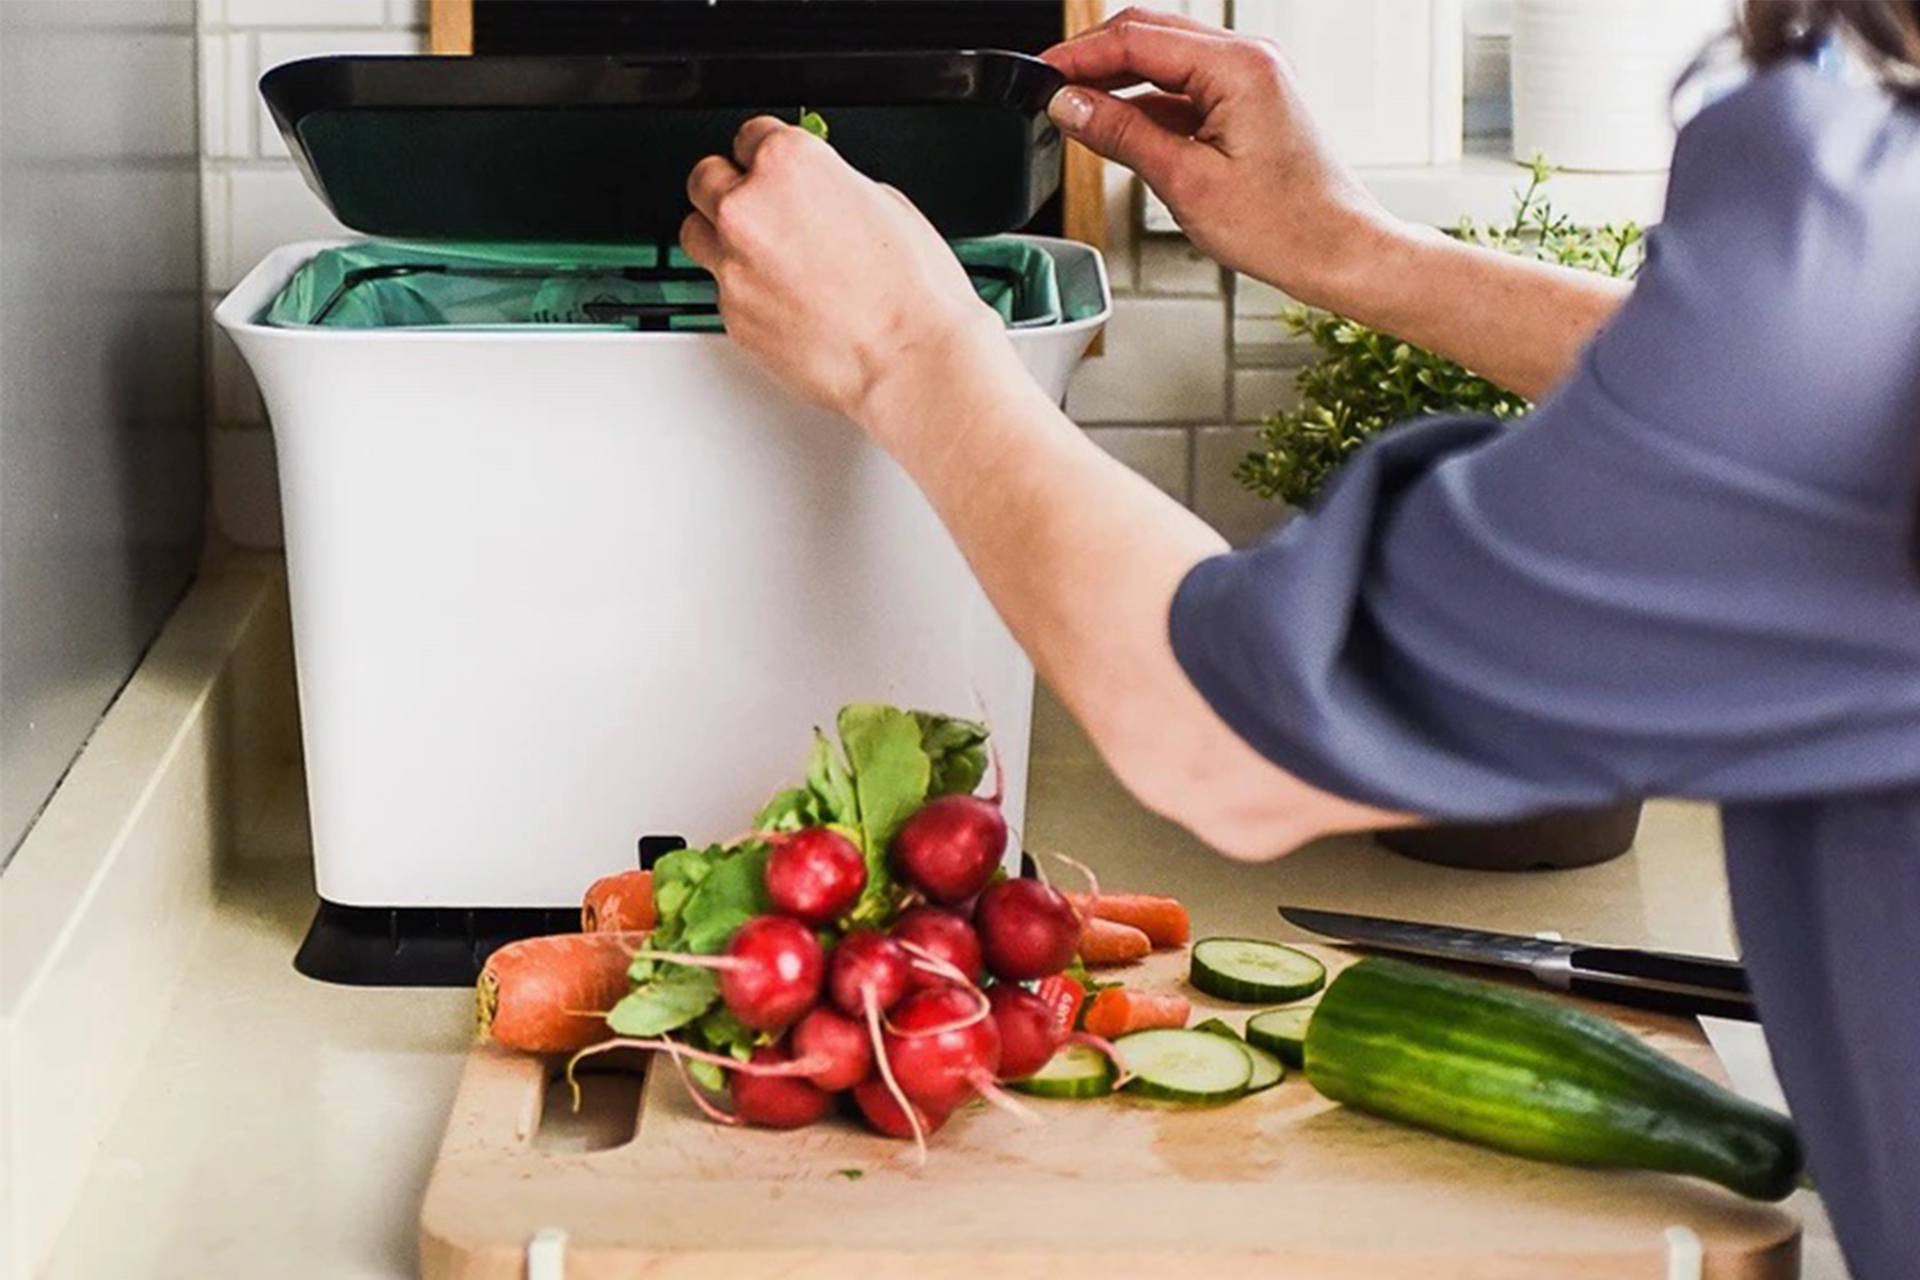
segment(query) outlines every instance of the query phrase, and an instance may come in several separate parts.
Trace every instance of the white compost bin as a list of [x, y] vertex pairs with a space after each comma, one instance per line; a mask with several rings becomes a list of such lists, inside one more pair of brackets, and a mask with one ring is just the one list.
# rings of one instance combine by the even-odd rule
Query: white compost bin
[[1037, 58], [988, 50], [848, 53], [316, 58], [274, 67], [260, 83], [266, 105], [308, 183], [338, 219], [373, 239], [289, 245], [259, 262], [215, 311], [260, 383], [277, 446], [320, 914], [295, 960], [304, 973], [350, 982], [469, 983], [487, 950], [510, 937], [572, 926], [585, 885], [667, 848], [740, 836], [767, 799], [801, 781], [815, 726], [830, 726], [844, 703], [879, 702], [984, 720], [997, 750], [1012, 829], [1023, 825], [1034, 674], [925, 500], [901, 471], [847, 422], [787, 395], [720, 331], [712, 280], [674, 249], [695, 164], [733, 149], [740, 124], [758, 113], [803, 120], [853, 167], [904, 192], [948, 238], [1033, 375], [1057, 399], [1109, 310], [1099, 253], [1066, 240], [1001, 235], [1043, 215], [1060, 182], [1063, 146], [1045, 111], [1062, 78]]
[[[298, 269], [333, 242], [281, 247], [258, 264], [215, 311], [259, 381], [277, 445], [318, 892], [327, 903], [361, 907], [567, 907], [594, 877], [634, 864], [636, 841], [649, 836], [711, 841], [739, 834], [768, 797], [799, 780], [814, 725], [829, 726], [842, 703], [873, 700], [986, 720], [1004, 772], [1006, 813], [1017, 832], [1023, 819], [1034, 674], [930, 507], [905, 474], [847, 422], [786, 394], [723, 334], [525, 328], [368, 330], [272, 327], [261, 316]], [[1101, 256], [1080, 243], [1032, 237], [1053, 262], [1068, 321], [1009, 332], [1031, 374], [1057, 399], [1108, 311]]]

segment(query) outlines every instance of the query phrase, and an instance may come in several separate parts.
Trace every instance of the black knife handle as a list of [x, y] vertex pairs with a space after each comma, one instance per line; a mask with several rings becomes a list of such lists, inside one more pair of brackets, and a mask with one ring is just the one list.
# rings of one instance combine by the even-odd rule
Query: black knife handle
[[1682, 1016], [1713, 1016], [1751, 1021], [1758, 1020], [1742, 967], [1725, 962], [1651, 952], [1604, 948], [1579, 948], [1569, 956], [1573, 971], [1568, 989], [1574, 994]]
[[1621, 977], [1745, 996], [1750, 990], [1744, 969], [1735, 963], [1651, 951], [1593, 947], [1576, 948], [1569, 957], [1575, 972]]
[[1600, 979], [1573, 977], [1568, 988], [1570, 993], [1592, 999], [1685, 1017], [1711, 1016], [1748, 1021], [1758, 1021], [1758, 1015], [1750, 1000], [1671, 991]]

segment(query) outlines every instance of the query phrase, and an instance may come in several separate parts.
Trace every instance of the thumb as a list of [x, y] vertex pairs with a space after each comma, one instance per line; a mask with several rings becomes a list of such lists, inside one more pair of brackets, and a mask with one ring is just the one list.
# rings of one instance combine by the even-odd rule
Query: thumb
[[1111, 159], [1135, 171], [1151, 185], [1155, 185], [1171, 171], [1178, 155], [1185, 149], [1183, 138], [1159, 124], [1139, 107], [1101, 91], [1071, 85], [1057, 92], [1048, 105], [1048, 115], [1059, 129], [1107, 159]]

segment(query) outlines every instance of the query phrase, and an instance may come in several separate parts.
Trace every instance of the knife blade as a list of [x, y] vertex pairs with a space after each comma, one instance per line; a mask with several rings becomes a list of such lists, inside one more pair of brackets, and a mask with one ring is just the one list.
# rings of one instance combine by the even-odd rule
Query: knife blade
[[1546, 986], [1578, 995], [1671, 1014], [1757, 1020], [1745, 972], [1738, 964], [1714, 959], [1635, 949], [1602, 947], [1509, 934], [1287, 906], [1281, 906], [1282, 917], [1299, 928], [1337, 941], [1408, 955], [1524, 971]]

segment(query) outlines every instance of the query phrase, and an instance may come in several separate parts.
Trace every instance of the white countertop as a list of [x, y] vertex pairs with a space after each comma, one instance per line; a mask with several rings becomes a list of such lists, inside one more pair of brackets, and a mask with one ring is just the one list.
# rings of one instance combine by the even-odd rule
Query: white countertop
[[[259, 1277], [391, 1278], [412, 1275], [417, 1209], [472, 1032], [472, 999], [465, 990], [353, 990], [299, 978], [289, 963], [314, 909], [297, 777], [288, 777], [284, 798], [245, 846], [255, 855], [225, 878], [222, 900], [133, 1095], [115, 1125], [43, 1277], [47, 1280], [160, 1277], [223, 1280]], [[1036, 733], [1027, 848], [1079, 856], [1116, 886], [1178, 892], [1206, 932], [1286, 933], [1272, 910], [1281, 901], [1525, 932], [1555, 930], [1582, 940], [1731, 955], [1732, 951], [1716, 816], [1708, 807], [1662, 803], [1650, 807], [1635, 851], [1607, 865], [1570, 872], [1503, 874], [1445, 870], [1396, 857], [1359, 838], [1326, 842], [1265, 867], [1240, 867], [1214, 857], [1128, 800], [1058, 709], [1043, 697]], [[1803, 1193], [1792, 1202], [1806, 1222], [1806, 1280], [1845, 1280], [1818, 1200]], [[1749, 1036], [1724, 1049], [1736, 1080], [1767, 1087], [1764, 1059]]]

